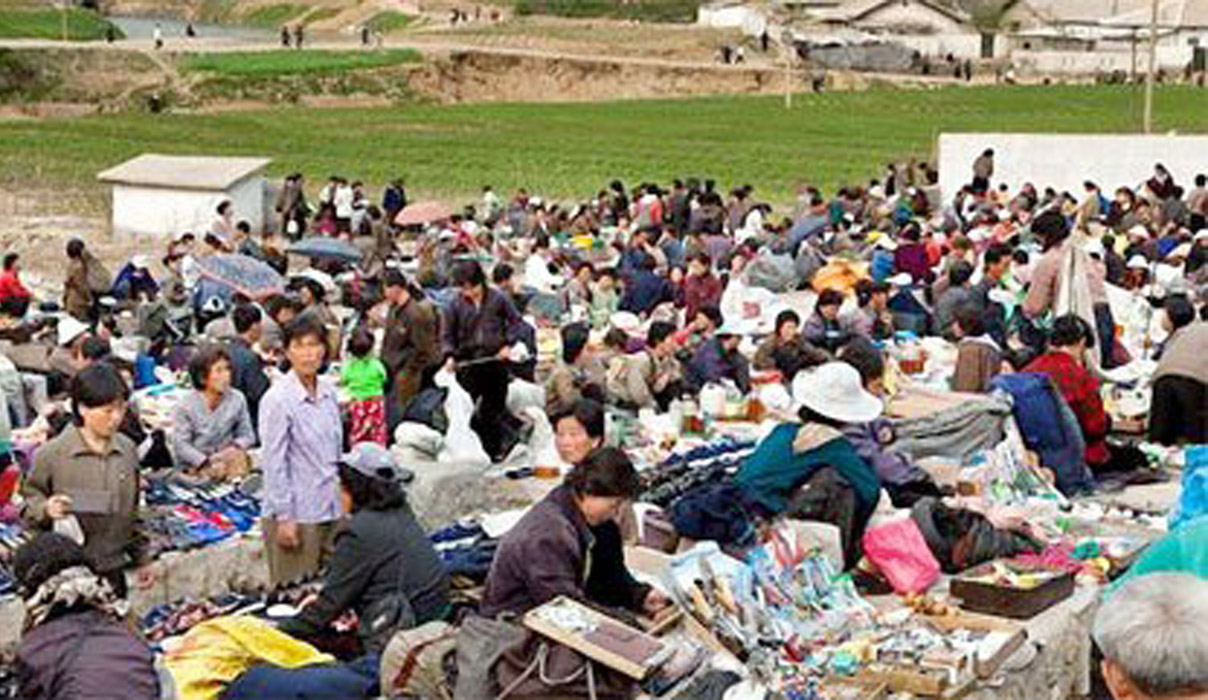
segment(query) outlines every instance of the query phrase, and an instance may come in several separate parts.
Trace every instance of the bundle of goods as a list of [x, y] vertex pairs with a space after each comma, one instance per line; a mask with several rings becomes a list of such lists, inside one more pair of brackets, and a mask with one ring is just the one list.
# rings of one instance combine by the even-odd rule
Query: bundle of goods
[[685, 493], [702, 484], [714, 483], [736, 472], [743, 462], [754, 450], [756, 443], [748, 441], [737, 441], [727, 437], [691, 449], [681, 454], [673, 454], [661, 463], [641, 473], [643, 492], [640, 501], [666, 507]]
[[260, 515], [260, 503], [240, 486], [229, 483], [216, 483], [193, 481], [179, 474], [163, 477], [150, 477], [145, 480], [144, 495], [147, 507], [141, 515], [141, 531], [148, 543], [148, 548], [153, 555], [168, 551], [189, 549], [223, 540], [235, 534], [247, 532], [255, 526]]

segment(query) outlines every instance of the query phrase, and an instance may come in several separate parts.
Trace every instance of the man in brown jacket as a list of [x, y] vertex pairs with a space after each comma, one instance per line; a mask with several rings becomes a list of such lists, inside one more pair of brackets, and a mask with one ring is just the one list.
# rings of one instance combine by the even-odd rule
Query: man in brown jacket
[[441, 361], [440, 316], [432, 304], [412, 292], [419, 292], [409, 284], [401, 272], [393, 268], [383, 271], [384, 293], [389, 305], [381, 357], [389, 372], [388, 402], [387, 409], [391, 431], [396, 426], [406, 405], [431, 379]]
[[124, 381], [114, 368], [103, 362], [83, 369], [73, 380], [71, 388], [74, 422], [36, 452], [33, 472], [21, 487], [25, 503], [22, 516], [30, 528], [48, 529], [74, 515], [84, 536], [84, 550], [96, 571], [109, 581], [118, 595], [124, 597], [126, 589], [124, 572], [133, 562], [134, 527], [139, 500], [138, 459], [134, 443], [119, 432], [126, 411], [128, 391]]

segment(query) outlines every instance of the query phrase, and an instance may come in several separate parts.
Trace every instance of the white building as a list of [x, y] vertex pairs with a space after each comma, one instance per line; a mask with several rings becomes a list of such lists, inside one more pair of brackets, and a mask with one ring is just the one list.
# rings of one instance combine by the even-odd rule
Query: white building
[[723, 0], [700, 5], [698, 9], [697, 21], [700, 25], [717, 29], [739, 29], [747, 36], [758, 36], [768, 29], [768, 21], [763, 11], [759, 8], [738, 0]]
[[938, 139], [938, 166], [943, 197], [947, 202], [972, 179], [972, 163], [987, 147], [995, 150], [995, 169], [992, 184], [1006, 183], [1013, 192], [1029, 181], [1040, 189], [1051, 186], [1081, 196], [1083, 182], [1089, 178], [1096, 182], [1103, 192], [1110, 193], [1120, 186], [1135, 188], [1152, 176], [1155, 163], [1162, 163], [1180, 184], [1187, 186], [1208, 164], [1208, 136], [1197, 135], [963, 133], [944, 133]]
[[816, 9], [808, 13], [813, 19], [831, 25], [848, 27], [874, 33], [929, 35], [977, 33], [972, 26], [970, 18], [964, 12], [931, 0], [849, 0], [833, 7]]
[[984, 39], [968, 14], [949, 5], [931, 0], [843, 0], [829, 4], [817, 2], [798, 6], [804, 17], [824, 32], [845, 29], [861, 32], [882, 41], [897, 43], [926, 56], [946, 56], [950, 54], [962, 59], [975, 59], [994, 55], [995, 49], [993, 38]]
[[169, 236], [183, 231], [204, 232], [209, 230], [215, 218], [217, 205], [224, 200], [232, 201], [236, 221], [248, 221], [255, 232], [261, 230], [265, 221], [265, 169], [272, 160], [263, 158], [178, 156], [145, 154], [98, 174], [98, 180], [112, 186], [112, 229], [117, 236]]

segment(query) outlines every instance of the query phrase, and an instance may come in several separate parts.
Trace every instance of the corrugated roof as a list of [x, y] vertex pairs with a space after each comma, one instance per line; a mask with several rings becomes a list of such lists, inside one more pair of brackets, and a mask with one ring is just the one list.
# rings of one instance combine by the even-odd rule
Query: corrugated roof
[[[878, 10], [894, 0], [849, 0], [837, 6], [818, 9], [812, 13], [815, 18], [827, 22], [855, 22]], [[915, 3], [947, 16], [957, 22], [968, 22], [970, 16], [959, 10], [927, 0], [914, 0]]]
[[109, 183], [183, 189], [225, 190], [234, 184], [266, 168], [272, 159], [264, 158], [237, 157], [176, 156], [145, 154], [100, 173], [96, 177], [102, 182]]

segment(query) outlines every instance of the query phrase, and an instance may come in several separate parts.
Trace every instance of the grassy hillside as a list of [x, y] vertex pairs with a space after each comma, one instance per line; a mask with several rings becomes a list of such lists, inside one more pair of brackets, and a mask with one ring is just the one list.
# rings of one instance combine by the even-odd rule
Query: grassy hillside
[[[79, 9], [69, 9], [64, 13], [58, 10], [26, 5], [0, 7], [0, 38], [24, 38], [58, 40], [64, 39], [64, 14], [66, 19], [66, 35], [69, 40], [99, 40], [104, 39], [111, 24], [98, 14], [90, 11]], [[121, 31], [115, 29], [116, 35], [122, 37]]]
[[637, 20], [652, 22], [695, 22], [701, 0], [515, 0], [515, 11], [520, 15], [549, 15], [580, 18], [603, 17]]
[[378, 51], [330, 51], [316, 50], [292, 51], [236, 52], [189, 55], [181, 59], [181, 69], [190, 72], [205, 72], [228, 76], [262, 77], [287, 75], [337, 73], [419, 62], [422, 58], [417, 51], [405, 49]]
[[[609, 179], [666, 181], [679, 175], [711, 176], [723, 185], [752, 182], [760, 198], [787, 203], [798, 183], [809, 182], [828, 187], [862, 181], [880, 171], [886, 161], [915, 156], [928, 158], [941, 131], [1100, 132], [1136, 131], [1141, 101], [1136, 93], [1117, 87], [1012, 87], [800, 95], [789, 112], [776, 97], [735, 97], [558, 105], [502, 104], [323, 110], [290, 107], [266, 112], [207, 115], [119, 115], [0, 124], [0, 178], [32, 178], [36, 183], [74, 188], [95, 188], [94, 173], [142, 152], [263, 155], [274, 158], [273, 175], [299, 170], [316, 180], [338, 171], [377, 185], [402, 173], [419, 194], [473, 197], [487, 182], [504, 191], [522, 186], [558, 197], [587, 198]], [[1156, 99], [1156, 129], [1208, 132], [1208, 92], [1191, 88], [1161, 88]]]

